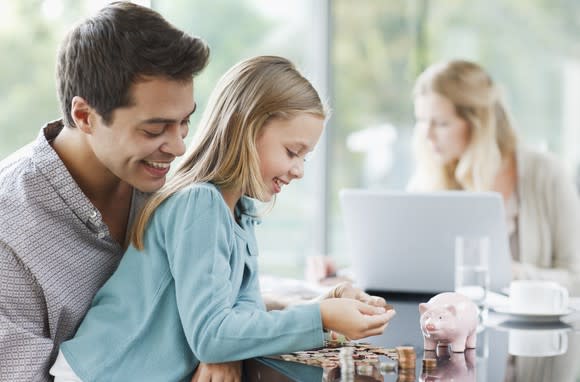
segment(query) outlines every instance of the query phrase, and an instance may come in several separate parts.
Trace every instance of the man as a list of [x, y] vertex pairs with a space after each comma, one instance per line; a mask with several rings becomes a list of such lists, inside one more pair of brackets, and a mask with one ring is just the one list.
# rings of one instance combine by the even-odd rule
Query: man
[[57, 59], [57, 86], [63, 119], [47, 124], [33, 142], [0, 163], [0, 379], [8, 381], [49, 380], [48, 369], [55, 359], [60, 343], [73, 336], [95, 293], [115, 270], [126, 246], [127, 232], [146, 195], [162, 186], [174, 159], [184, 153], [184, 139], [188, 131], [189, 117], [195, 110], [192, 79], [207, 65], [209, 50], [204, 42], [175, 28], [153, 10], [126, 2], [118, 2], [108, 6], [73, 28], [62, 42]]

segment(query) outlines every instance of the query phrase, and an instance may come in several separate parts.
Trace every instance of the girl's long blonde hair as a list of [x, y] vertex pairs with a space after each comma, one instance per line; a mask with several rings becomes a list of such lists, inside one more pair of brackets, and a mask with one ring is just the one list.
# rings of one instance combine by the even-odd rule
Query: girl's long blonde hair
[[465, 152], [458, 161], [444, 165], [437, 163], [432, 150], [428, 145], [427, 137], [416, 128], [414, 133], [413, 142], [416, 169], [409, 187], [414, 190], [437, 190], [460, 189], [476, 191], [490, 191], [503, 160], [514, 153], [516, 146], [516, 135], [499, 90], [491, 78], [482, 67], [472, 62], [460, 60], [453, 60], [448, 62], [433, 65], [427, 69], [418, 77], [413, 91], [414, 98], [431, 93], [435, 93], [448, 99], [453, 103], [457, 115], [468, 123], [470, 140]]
[[210, 97], [187, 157], [176, 173], [145, 205], [131, 232], [131, 242], [138, 249], [143, 249], [145, 231], [153, 213], [166, 199], [180, 190], [194, 183], [211, 182], [221, 189], [240, 190], [244, 195], [263, 200], [265, 193], [265, 185], [261, 178], [256, 142], [264, 125], [273, 118], [290, 119], [299, 114], [308, 113], [324, 119], [326, 115], [325, 109], [317, 92], [308, 80], [301, 75], [293, 64], [285, 58], [274, 56], [258, 56], [238, 63], [222, 76]]

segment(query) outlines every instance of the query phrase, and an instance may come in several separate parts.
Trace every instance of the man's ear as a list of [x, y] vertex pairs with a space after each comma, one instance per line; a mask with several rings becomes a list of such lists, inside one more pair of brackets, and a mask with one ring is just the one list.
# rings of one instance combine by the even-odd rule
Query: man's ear
[[91, 134], [93, 130], [92, 121], [91, 115], [94, 111], [93, 109], [84, 98], [78, 96], [74, 96], [72, 100], [71, 105], [71, 116], [75, 123], [76, 127], [82, 131], [87, 134]]

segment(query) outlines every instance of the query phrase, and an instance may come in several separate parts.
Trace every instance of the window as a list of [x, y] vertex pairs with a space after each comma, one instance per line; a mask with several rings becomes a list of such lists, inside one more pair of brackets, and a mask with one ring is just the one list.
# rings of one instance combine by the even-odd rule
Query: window
[[580, 88], [580, 52], [576, 41], [580, 31], [580, 3], [560, 1], [555, 4], [541, 1], [479, 0], [464, 2], [452, 0], [427, 1], [334, 0], [332, 4], [334, 28], [332, 61], [335, 117], [333, 126], [332, 159], [328, 168], [332, 172], [331, 251], [343, 264], [349, 263], [338, 201], [338, 190], [347, 187], [370, 187], [404, 189], [412, 171], [410, 140], [413, 128], [412, 89], [415, 78], [430, 63], [453, 58], [469, 59], [480, 63], [503, 88], [505, 98], [522, 142], [531, 146], [552, 151], [561, 157], [570, 170], [578, 169], [580, 150], [580, 113], [577, 105]]
[[[322, 253], [334, 255], [343, 266], [349, 262], [338, 200], [338, 190], [348, 187], [404, 188], [412, 170], [410, 142], [413, 126], [411, 90], [417, 74], [431, 62], [452, 58], [467, 58], [481, 63], [504, 88], [506, 98], [523, 143], [556, 152], [574, 172], [580, 160], [580, 111], [576, 104], [580, 96], [580, 53], [576, 40], [580, 30], [580, 3], [568, 1], [547, 2], [543, 1], [479, 0], [464, 2], [453, 0], [392, 0], [333, 0], [270, 1], [266, 0], [155, 0], [146, 2], [179, 27], [208, 41], [212, 50], [210, 65], [196, 81], [196, 97], [200, 111], [191, 122], [195, 128], [210, 92], [220, 75], [239, 60], [258, 54], [277, 54], [291, 58], [314, 83], [324, 98], [330, 98], [332, 117], [326, 131], [328, 141], [307, 165], [305, 179], [291, 185], [279, 196], [275, 207], [257, 230], [263, 270], [283, 275], [301, 276], [305, 255]], [[96, 10], [108, 1], [38, 0], [0, 1], [0, 48], [3, 54], [0, 64], [0, 159], [32, 140], [45, 122], [59, 117], [54, 76], [56, 46], [72, 23]], [[330, 50], [330, 65], [325, 61]]]
[[[256, 55], [280, 55], [291, 59], [314, 84], [324, 97], [324, 91], [320, 85], [324, 75], [320, 69], [319, 40], [315, 36], [319, 36], [320, 21], [316, 16], [320, 10], [316, 7], [322, 2], [307, 0], [284, 2], [274, 2], [266, 0], [241, 1], [219, 0], [155, 0], [152, 5], [171, 22], [192, 34], [200, 36], [209, 43], [211, 50], [210, 64], [196, 81], [195, 89], [199, 112], [192, 121], [192, 126], [195, 127], [205, 107], [209, 94], [220, 76], [230, 67], [241, 60]], [[260, 265], [262, 270], [286, 276], [301, 276], [304, 256], [314, 252], [316, 225], [318, 176], [317, 169], [322, 159], [318, 152], [305, 164], [305, 178], [288, 186], [278, 196], [274, 208], [264, 215], [264, 223], [255, 228], [260, 248]]]

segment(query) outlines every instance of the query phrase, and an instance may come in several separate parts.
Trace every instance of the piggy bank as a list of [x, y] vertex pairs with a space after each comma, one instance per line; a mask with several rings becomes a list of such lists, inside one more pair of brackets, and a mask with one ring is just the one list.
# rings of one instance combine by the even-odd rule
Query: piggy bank
[[476, 348], [476, 333], [478, 322], [478, 308], [470, 299], [459, 293], [447, 292], [436, 295], [426, 303], [419, 304], [419, 309], [421, 316], [420, 320], [421, 328], [424, 338], [424, 350], [435, 350], [439, 344], [444, 345], [450, 345], [453, 352], [464, 352], [465, 348]]

